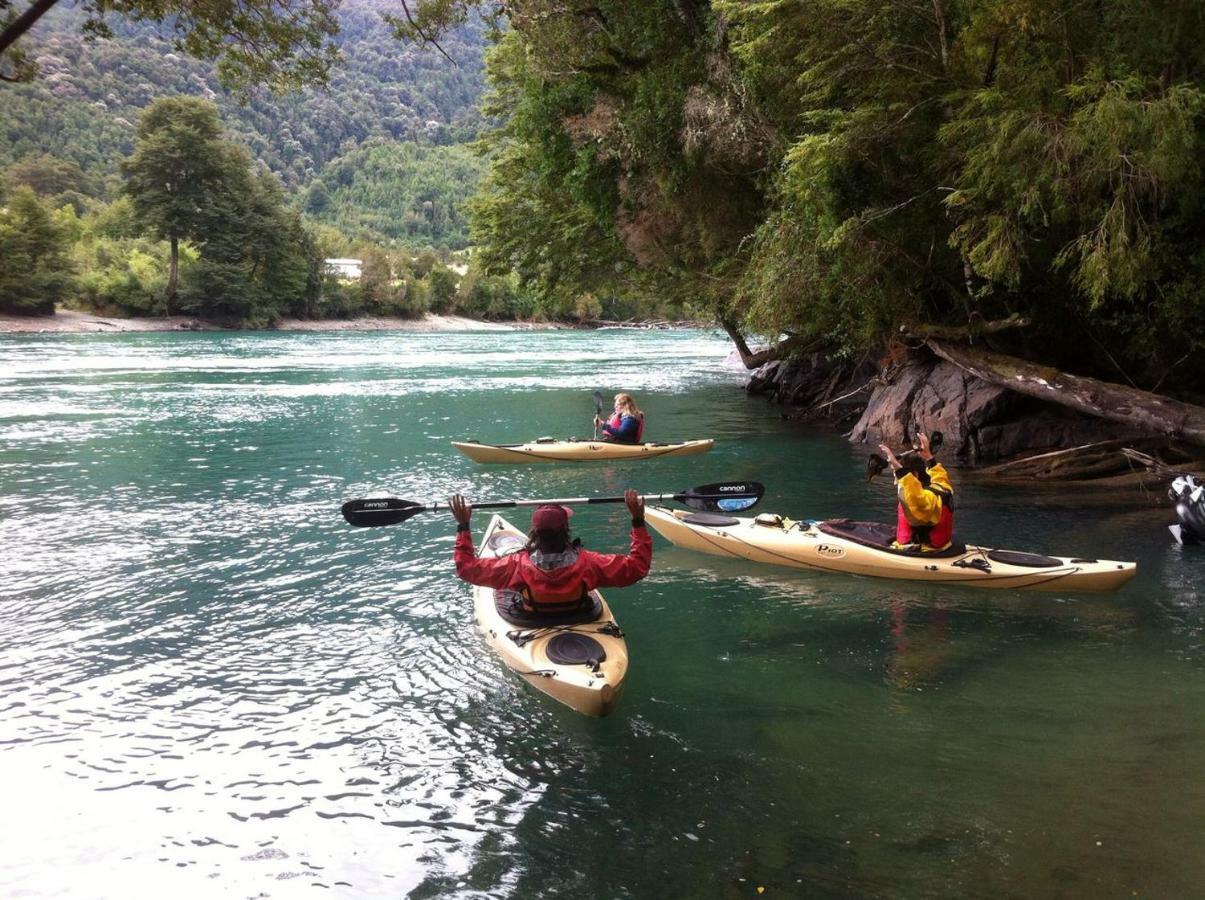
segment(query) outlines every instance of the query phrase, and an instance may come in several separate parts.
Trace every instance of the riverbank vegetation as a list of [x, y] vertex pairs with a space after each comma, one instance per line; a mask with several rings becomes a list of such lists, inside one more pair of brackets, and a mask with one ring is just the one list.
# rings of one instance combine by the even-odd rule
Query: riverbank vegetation
[[[488, 60], [493, 113], [505, 120], [489, 137], [492, 165], [472, 208], [475, 231], [489, 265], [516, 270], [546, 294], [572, 294], [606, 284], [622, 291], [705, 299], [716, 316], [746, 330], [796, 336], [796, 345], [859, 357], [893, 342], [902, 326], [951, 325], [970, 329], [1014, 315], [1029, 326], [993, 336], [996, 345], [1047, 362], [1151, 388], [1205, 390], [1205, 311], [1202, 188], [1205, 16], [1199, 4], [1116, 0], [1093, 4], [996, 0], [880, 3], [813, 0], [755, 3], [718, 1], [652, 3], [524, 4]], [[425, 4], [427, 34], [460, 6], [442, 1]]]

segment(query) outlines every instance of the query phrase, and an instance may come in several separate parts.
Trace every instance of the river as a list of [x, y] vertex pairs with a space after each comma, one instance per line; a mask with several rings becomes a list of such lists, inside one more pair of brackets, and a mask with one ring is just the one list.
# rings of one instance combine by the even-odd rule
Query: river
[[[797, 572], [678, 551], [657, 536], [651, 576], [608, 597], [627, 636], [632, 668], [619, 709], [607, 720], [584, 719], [509, 674], [474, 633], [469, 593], [451, 570], [452, 520], [428, 514], [386, 529], [350, 529], [338, 515], [342, 500], [376, 493], [427, 501], [461, 491], [476, 499], [674, 491], [710, 481], [759, 478], [769, 489], [760, 509], [800, 516], [894, 517], [890, 480], [863, 483], [865, 456], [836, 435], [802, 429], [741, 389], [721, 335], [695, 331], [541, 331], [472, 333], [178, 334], [0, 336], [0, 896], [9, 897], [597, 897], [604, 898], [877, 897], [1191, 897], [1205, 886], [1205, 553], [1177, 549], [1164, 528], [1169, 511], [1141, 511], [1130, 498], [986, 485], [954, 472], [962, 538], [1016, 549], [1139, 561], [1139, 576], [1116, 594], [1096, 595], [979, 591]], [[590, 433], [593, 390], [630, 390], [647, 412], [649, 439], [715, 437], [706, 456], [617, 464], [478, 467], [448, 443]], [[621, 507], [580, 508], [573, 526], [593, 549], [624, 550], [627, 523]]]

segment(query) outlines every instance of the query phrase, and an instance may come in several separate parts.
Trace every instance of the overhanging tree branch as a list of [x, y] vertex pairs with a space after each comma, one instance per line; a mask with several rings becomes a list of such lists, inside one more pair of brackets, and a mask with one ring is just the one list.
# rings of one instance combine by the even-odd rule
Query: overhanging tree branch
[[43, 16], [56, 4], [58, 0], [37, 0], [32, 5], [19, 15], [0, 32], [0, 54], [2, 54], [23, 35]]

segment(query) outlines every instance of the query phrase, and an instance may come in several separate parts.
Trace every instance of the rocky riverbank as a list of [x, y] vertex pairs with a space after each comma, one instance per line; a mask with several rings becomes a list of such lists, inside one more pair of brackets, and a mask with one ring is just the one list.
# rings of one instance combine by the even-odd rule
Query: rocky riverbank
[[[875, 446], [881, 443], [904, 445], [917, 430], [942, 432], [946, 443], [942, 458], [957, 465], [981, 467], [1029, 456], [1128, 437], [1140, 442], [1142, 435], [1113, 423], [983, 382], [957, 366], [919, 351], [885, 367], [868, 361], [857, 365], [834, 361], [819, 353], [767, 363], [751, 373], [746, 389], [789, 408], [785, 414], [793, 418], [829, 421], [847, 431], [850, 441]], [[1118, 469], [1125, 464], [1119, 454]]]

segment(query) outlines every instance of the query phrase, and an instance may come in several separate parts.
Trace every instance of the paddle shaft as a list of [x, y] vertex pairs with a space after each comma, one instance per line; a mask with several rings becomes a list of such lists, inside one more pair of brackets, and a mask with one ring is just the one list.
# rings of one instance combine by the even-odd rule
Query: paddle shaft
[[[499, 509], [550, 505], [559, 506], [567, 506], [593, 504], [613, 504], [625, 502], [625, 496], [615, 497], [585, 497], [527, 500], [491, 501], [480, 503], [469, 503], [473, 510]], [[640, 495], [641, 499], [647, 503], [674, 500], [687, 492]], [[716, 499], [739, 498], [753, 496], [753, 492], [709, 495], [689, 495], [699, 499]], [[435, 512], [450, 510], [449, 504], [436, 502], [421, 507], [421, 511]]]

